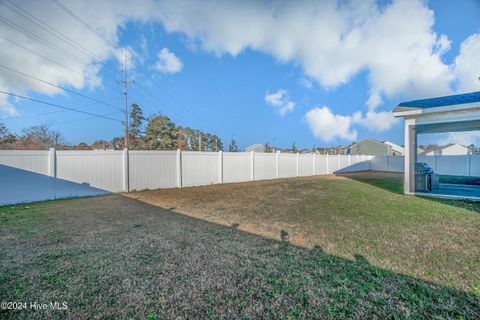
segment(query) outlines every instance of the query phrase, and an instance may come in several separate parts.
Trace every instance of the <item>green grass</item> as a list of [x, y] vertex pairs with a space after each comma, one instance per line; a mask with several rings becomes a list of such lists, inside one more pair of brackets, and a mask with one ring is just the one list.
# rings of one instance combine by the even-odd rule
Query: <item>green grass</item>
[[[347, 179], [296, 179], [175, 191], [183, 201], [176, 203], [176, 209], [168, 210], [118, 195], [0, 207], [0, 296], [2, 301], [68, 302], [69, 310], [19, 311], [0, 311], [1, 319], [62, 319], [66, 318], [143, 319], [187, 318], [198, 319], [242, 318], [247, 319], [343, 319], [347, 318], [412, 319], [429, 318], [480, 319], [480, 207], [478, 203], [437, 200], [403, 196], [401, 192], [401, 180], [396, 176], [349, 175]], [[241, 229], [248, 222], [259, 226], [246, 232]], [[201, 203], [209, 210], [195, 212]], [[188, 210], [192, 216], [176, 213]]]

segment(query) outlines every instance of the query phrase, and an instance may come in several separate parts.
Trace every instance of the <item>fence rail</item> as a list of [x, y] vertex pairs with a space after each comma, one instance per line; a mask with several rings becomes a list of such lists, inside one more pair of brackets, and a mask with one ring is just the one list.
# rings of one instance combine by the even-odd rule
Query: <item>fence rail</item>
[[20, 151], [0, 150], [0, 205], [73, 197], [151, 189], [198, 186], [214, 184], [272, 179], [325, 174], [329, 174], [348, 166], [357, 165], [357, 169], [369, 170], [370, 156], [327, 155], [307, 154], [235, 152], [149, 151], [125, 150], [121, 151], [63, 151], [51, 149], [44, 151]]
[[[355, 155], [331, 155], [309, 154], [240, 152], [144, 151], [129, 150], [117, 151], [58, 151], [51, 149], [44, 151], [20, 151], [0, 150], [0, 205], [55, 199], [151, 189], [198, 186], [214, 184], [261, 180], [369, 170], [402, 172], [404, 164], [403, 157]], [[437, 173], [444, 174], [480, 176], [480, 155], [468, 155], [466, 156], [443, 156], [419, 157], [419, 161], [428, 162]]]

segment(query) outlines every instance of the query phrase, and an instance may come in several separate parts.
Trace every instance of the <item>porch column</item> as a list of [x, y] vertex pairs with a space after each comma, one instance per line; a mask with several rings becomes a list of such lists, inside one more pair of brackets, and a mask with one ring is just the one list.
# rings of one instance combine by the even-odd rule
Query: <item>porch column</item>
[[404, 172], [404, 194], [413, 194], [415, 191], [415, 166], [417, 155], [417, 136], [415, 127], [416, 119], [405, 119], [405, 141]]

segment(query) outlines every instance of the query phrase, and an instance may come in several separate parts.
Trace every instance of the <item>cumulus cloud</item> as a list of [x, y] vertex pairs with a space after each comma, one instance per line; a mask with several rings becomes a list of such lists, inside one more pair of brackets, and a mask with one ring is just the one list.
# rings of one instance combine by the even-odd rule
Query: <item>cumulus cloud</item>
[[336, 138], [340, 138], [345, 140], [352, 141], [357, 138], [357, 131], [351, 128], [353, 117], [334, 114], [326, 105], [322, 107], [317, 107], [306, 113], [305, 118], [309, 127], [315, 136], [326, 142], [329, 142]]
[[480, 91], [480, 85], [479, 79], [480, 73], [480, 34], [477, 33], [472, 35], [462, 42], [459, 55], [455, 58], [454, 70], [458, 80], [458, 90], [463, 92], [470, 91]]
[[163, 73], [177, 73], [181, 71], [183, 67], [183, 64], [181, 60], [172, 52], [167, 48], [163, 48], [159, 53], [157, 62], [155, 66], [155, 69]]
[[[96, 58], [106, 60], [116, 56], [119, 33], [128, 21], [143, 22], [153, 21], [161, 24], [167, 32], [184, 34], [190, 46], [219, 55], [228, 54], [235, 56], [248, 49], [271, 55], [282, 63], [293, 63], [302, 69], [306, 78], [317, 82], [320, 87], [331, 89], [342, 85], [362, 71], [367, 72], [370, 96], [365, 103], [368, 109], [353, 124], [373, 124], [380, 118], [386, 120], [388, 115], [376, 110], [385, 97], [406, 96], [413, 98], [452, 93], [451, 85], [456, 79], [460, 91], [478, 90], [475, 81], [478, 76], [479, 34], [473, 35], [462, 43], [460, 54], [453, 65], [446, 65], [441, 56], [451, 48], [448, 37], [434, 32], [434, 14], [423, 0], [394, 0], [387, 2], [346, 0], [302, 1], [224, 1], [216, 0], [194, 1], [144, 0], [133, 5], [128, 0], [108, 1], [89, 1], [73, 0], [65, 4], [108, 41], [104, 41], [81, 25], [52, 2], [18, 0], [17, 4], [94, 53]], [[2, 7], [2, 16], [35, 33], [78, 57], [81, 63], [7, 26], [2, 27], [2, 35], [69, 68], [72, 72], [0, 38], [1, 53], [0, 63], [21, 69], [51, 82], [80, 89], [102, 85], [98, 71], [102, 67], [95, 58], [82, 50], [56, 38], [49, 32], [33, 24], [6, 7]], [[9, 91], [20, 93], [32, 91], [48, 94], [58, 94], [60, 90], [6, 72], [0, 74], [0, 86]], [[157, 67], [165, 72], [181, 71], [182, 62], [165, 47], [160, 53]], [[14, 109], [11, 101], [0, 98], [0, 107]], [[389, 125], [376, 125], [381, 131]]]
[[291, 99], [289, 94], [288, 91], [287, 91], [283, 89], [279, 89], [277, 92], [273, 93], [267, 93], [264, 98], [266, 103], [274, 107], [277, 113], [281, 116], [283, 116], [294, 109], [295, 105], [295, 104]]

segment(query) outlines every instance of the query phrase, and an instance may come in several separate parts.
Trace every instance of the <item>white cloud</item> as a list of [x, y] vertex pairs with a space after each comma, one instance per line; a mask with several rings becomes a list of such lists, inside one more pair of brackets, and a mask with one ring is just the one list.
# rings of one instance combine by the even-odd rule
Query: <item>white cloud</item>
[[[446, 65], [441, 56], [450, 49], [450, 42], [447, 36], [434, 33], [434, 14], [423, 0], [395, 0], [380, 4], [373, 0], [357, 1], [353, 0], [295, 1], [224, 1], [216, 0], [194, 1], [143, 0], [134, 4], [127, 0], [109, 1], [89, 1], [73, 0], [64, 4], [110, 41], [110, 46], [51, 2], [19, 0], [17, 4], [88, 49], [103, 60], [115, 57], [119, 34], [128, 21], [143, 22], [151, 21], [161, 23], [168, 32], [181, 32], [193, 46], [218, 55], [225, 54], [237, 55], [248, 49], [269, 54], [282, 63], [293, 63], [303, 70], [306, 78], [316, 82], [323, 88], [334, 88], [346, 83], [360, 72], [367, 71], [370, 96], [365, 102], [369, 110], [355, 124], [372, 124], [380, 130], [385, 130], [390, 120], [377, 125], [377, 118], [388, 119], [387, 114], [375, 111], [385, 97], [404, 96], [412, 98], [452, 93], [451, 84], [458, 79], [459, 91], [478, 90], [478, 82], [480, 35], [476, 33], [464, 41], [454, 65]], [[2, 26], [2, 35], [55, 60], [75, 71], [70, 72], [52, 62], [32, 54], [0, 38], [1, 53], [0, 63], [17, 68], [51, 82], [80, 89], [102, 85], [98, 73], [101, 66], [93, 57], [56, 38], [3, 6], [1, 15], [77, 56], [85, 63], [80, 63], [6, 26]], [[12, 92], [23, 93], [32, 91], [53, 95], [61, 90], [3, 71], [0, 75], [0, 87]], [[181, 71], [182, 62], [165, 47], [160, 53], [158, 68], [167, 72]], [[12, 102], [2, 98], [0, 105], [13, 111]]]
[[279, 89], [277, 92], [273, 93], [267, 93], [265, 96], [265, 102], [274, 107], [276, 111], [280, 116], [284, 116], [286, 113], [290, 112], [294, 109], [295, 105], [295, 104], [291, 99], [289, 95], [288, 91], [287, 91], [283, 89]]
[[452, 143], [457, 143], [466, 146], [468, 146], [472, 144], [476, 145], [480, 145], [480, 131], [470, 131], [468, 132], [454, 132], [445, 134], [441, 134], [439, 139], [437, 140], [437, 144], [440, 145], [446, 145]]
[[156, 65], [155, 64], [155, 69], [163, 73], [176, 73], [181, 71], [183, 66], [183, 65], [180, 59], [173, 53], [168, 50], [168, 48], [163, 48], [158, 55], [158, 59]]
[[480, 75], [480, 34], [478, 33], [472, 35], [462, 42], [459, 55], [455, 59], [454, 69], [458, 80], [458, 90], [463, 92], [474, 91], [480, 91], [480, 85], [479, 79]]
[[357, 131], [351, 128], [353, 119], [352, 116], [335, 115], [326, 105], [322, 107], [317, 107], [306, 113], [305, 118], [309, 127], [315, 136], [326, 142], [329, 142], [336, 138], [340, 138], [345, 140], [352, 141], [357, 138]]
[[392, 112], [388, 111], [382, 111], [378, 112], [374, 111], [367, 111], [364, 117], [359, 111], [353, 115], [355, 115], [353, 123], [358, 124], [374, 132], [382, 132], [387, 131], [393, 127], [393, 126], [399, 122], [399, 118], [394, 118]]

